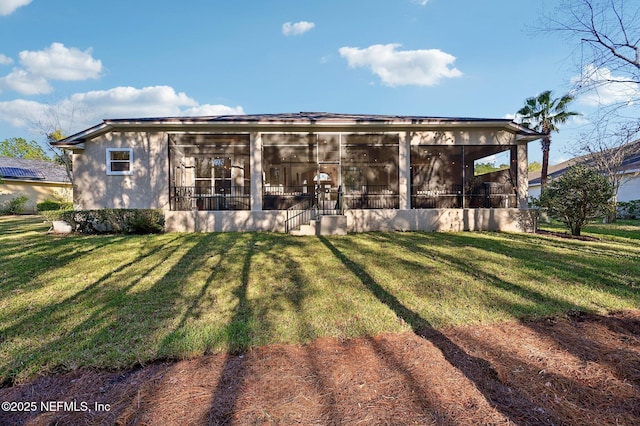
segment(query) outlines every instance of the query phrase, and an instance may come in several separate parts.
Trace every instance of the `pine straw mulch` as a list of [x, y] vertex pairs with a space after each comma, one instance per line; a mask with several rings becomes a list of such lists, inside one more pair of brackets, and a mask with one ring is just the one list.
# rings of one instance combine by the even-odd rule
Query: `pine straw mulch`
[[260, 424], [363, 424], [421, 424], [463, 425], [490, 424], [546, 425], [625, 425], [640, 424], [640, 311], [625, 311], [604, 316], [577, 312], [563, 318], [400, 334], [390, 334], [344, 341], [326, 338], [307, 345], [279, 345], [259, 348], [244, 354], [206, 356], [191, 360], [159, 363], [124, 372], [77, 371], [39, 378], [33, 382], [0, 390], [0, 401], [69, 401], [110, 404], [110, 411], [1, 413], [0, 424], [61, 425], [105, 424], [139, 425]]

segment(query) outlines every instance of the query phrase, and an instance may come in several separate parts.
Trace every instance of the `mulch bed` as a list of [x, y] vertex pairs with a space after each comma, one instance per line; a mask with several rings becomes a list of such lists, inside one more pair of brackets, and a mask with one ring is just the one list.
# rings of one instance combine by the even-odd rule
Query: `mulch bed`
[[[561, 318], [439, 330], [424, 330], [414, 333], [390, 334], [352, 340], [322, 339], [307, 345], [281, 345], [262, 347], [243, 354], [222, 354], [175, 362], [163, 362], [123, 372], [79, 371], [43, 377], [22, 385], [0, 389], [0, 401], [28, 402], [55, 401], [76, 401], [77, 411], [70, 411], [70, 406], [58, 411], [0, 412], [0, 424], [59, 425], [108, 424], [133, 425], [266, 424], [303, 425], [363, 424], [475, 425], [480, 424], [556, 425], [640, 425], [640, 311], [624, 311], [605, 316], [577, 313]], [[95, 402], [109, 404], [109, 411], [93, 411]], [[86, 403], [90, 411], [80, 411]]]
[[583, 235], [575, 236], [567, 232], [562, 232], [542, 230], [539, 229], [535, 231], [538, 235], [539, 234], [551, 236], [568, 239], [574, 239], [584, 241], [600, 241], [600, 238], [591, 236], [587, 236]]

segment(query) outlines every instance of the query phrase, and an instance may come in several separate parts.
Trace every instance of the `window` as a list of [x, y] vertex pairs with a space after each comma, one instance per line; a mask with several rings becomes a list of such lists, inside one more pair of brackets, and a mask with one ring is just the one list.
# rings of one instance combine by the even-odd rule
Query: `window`
[[107, 164], [107, 175], [129, 175], [133, 173], [132, 168], [133, 159], [132, 148], [107, 148], [106, 152]]

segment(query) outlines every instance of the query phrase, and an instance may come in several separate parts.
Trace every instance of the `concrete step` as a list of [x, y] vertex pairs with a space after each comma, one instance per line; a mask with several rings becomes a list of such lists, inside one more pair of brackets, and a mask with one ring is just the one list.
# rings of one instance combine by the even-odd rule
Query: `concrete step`
[[325, 215], [315, 220], [311, 220], [309, 224], [301, 225], [298, 230], [293, 230], [289, 232], [292, 235], [302, 236], [315, 235], [347, 235], [347, 225], [346, 216], [342, 215]]
[[318, 235], [317, 232], [317, 221], [315, 220], [311, 220], [309, 224], [305, 224], [300, 226], [300, 228], [295, 230], [291, 230], [289, 233], [292, 235], [301, 236]]

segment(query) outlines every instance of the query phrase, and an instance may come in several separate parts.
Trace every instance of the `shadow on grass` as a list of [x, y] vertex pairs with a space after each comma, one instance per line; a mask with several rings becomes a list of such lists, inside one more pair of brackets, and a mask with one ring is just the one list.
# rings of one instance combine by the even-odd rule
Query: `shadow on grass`
[[[148, 330], [149, 324], [139, 311], [141, 306], [149, 306], [149, 293], [156, 293], [156, 300], [165, 300], [164, 291], [171, 291], [169, 287], [164, 287], [161, 280], [147, 292], [139, 292], [129, 293], [146, 275], [151, 273], [165, 261], [171, 257], [178, 247], [161, 251], [162, 255], [158, 259], [155, 245], [151, 246], [130, 261], [114, 268], [92, 283], [59, 302], [50, 304], [29, 314], [13, 325], [0, 331], [8, 340], [27, 333], [33, 337], [34, 332], [42, 336], [39, 340], [42, 344], [37, 347], [23, 347], [13, 354], [10, 364], [0, 366], [0, 370], [5, 377], [5, 385], [23, 371], [49, 364], [50, 369], [63, 371], [75, 368], [86, 363], [91, 363], [94, 355], [107, 356], [111, 352], [117, 357], [124, 353], [120, 348], [140, 345], [142, 341], [131, 340], [123, 341], [129, 335], [142, 340], [158, 327], [162, 327], [162, 322], [157, 322]], [[144, 260], [150, 263], [124, 286], [113, 285], [119, 275], [127, 272]], [[64, 327], [64, 322], [74, 316], [85, 319], [71, 329], [52, 340], [49, 335], [60, 334], [58, 327]], [[70, 352], [72, 356], [64, 357], [65, 365], [56, 365], [56, 355]], [[82, 314], [81, 306], [95, 306], [90, 315]], [[130, 366], [136, 363], [136, 359], [120, 359], [124, 366]], [[179, 237], [175, 237], [168, 243], [169, 247]], [[26, 330], [34, 330], [30, 334]]]
[[[240, 235], [176, 235], [167, 235], [160, 241], [149, 239], [153, 244], [143, 245], [139, 254], [132, 259], [107, 271], [98, 279], [61, 301], [30, 313], [11, 326], [0, 331], [1, 335], [9, 339], [27, 334], [33, 336], [34, 332], [41, 335], [39, 346], [16, 346], [11, 357], [0, 367], [6, 384], [11, 383], [15, 375], [29, 375], [31, 370], [52, 371], [64, 371], [84, 366], [119, 368], [127, 368], [157, 357], [160, 350], [154, 336], [165, 331], [187, 305], [185, 317], [190, 313], [189, 302], [194, 303], [189, 293], [193, 284], [188, 280], [189, 273], [201, 267], [207, 258], [206, 253], [220, 251], [236, 243]], [[67, 330], [60, 332], [68, 321], [78, 321]], [[148, 282], [148, 276], [156, 277], [153, 282]], [[173, 264], [166, 268], [168, 260]], [[82, 312], [85, 306], [88, 312]]]
[[[365, 269], [348, 258], [325, 237], [319, 237], [322, 243], [368, 288], [380, 302], [388, 306], [397, 316], [408, 324], [417, 335], [426, 339], [439, 348], [449, 363], [463, 373], [495, 408], [511, 421], [517, 424], [522, 422], [522, 413], [531, 411], [536, 407], [526, 397], [520, 395], [500, 381], [497, 374], [489, 362], [481, 358], [471, 356], [446, 336], [437, 330], [417, 313], [407, 308], [404, 304], [375, 281], [372, 276], [367, 273]], [[547, 413], [539, 414], [532, 413], [532, 421], [548, 424], [558, 424], [557, 419]]]
[[[479, 248], [504, 255], [507, 261], [515, 267], [524, 269], [531, 277], [536, 277], [542, 285], [554, 285], [554, 279], [561, 279], [565, 284], [576, 284], [612, 295], [640, 303], [640, 284], [636, 280], [640, 273], [640, 251], [630, 250], [625, 252], [624, 247], [611, 247], [598, 243], [575, 241], [562, 242], [556, 241], [546, 241], [544, 246], [537, 245], [533, 251], [530, 244], [533, 238], [539, 244], [537, 237], [524, 234], [507, 234], [498, 239], [491, 239], [486, 245]], [[451, 240], [461, 246], [478, 244], [478, 239], [472, 235], [459, 235], [451, 235]], [[564, 303], [559, 306], [564, 310], [579, 308], [585, 311], [593, 310], [585, 305], [587, 300], [573, 303], [573, 308]], [[545, 303], [555, 301], [546, 299]]]
[[[246, 370], [246, 364], [245, 355], [228, 353], [215, 390], [212, 395], [208, 423], [212, 425], [226, 425], [232, 422], [232, 415], [240, 394]], [[231, 320], [231, 324], [238, 324], [237, 332], [242, 333], [242, 336], [232, 335], [228, 336], [230, 340], [250, 341], [252, 332], [252, 310], [248, 300], [248, 291], [252, 261], [254, 255], [257, 236], [253, 234], [245, 253], [242, 270], [241, 285], [232, 294], [237, 298], [237, 304]]]

